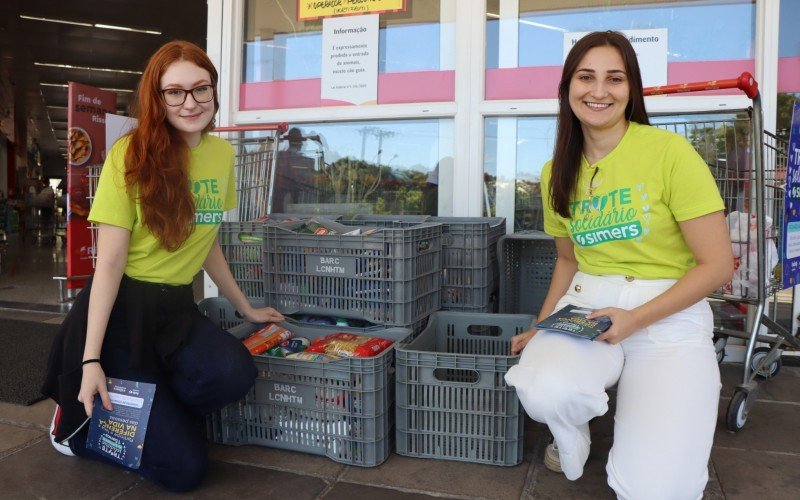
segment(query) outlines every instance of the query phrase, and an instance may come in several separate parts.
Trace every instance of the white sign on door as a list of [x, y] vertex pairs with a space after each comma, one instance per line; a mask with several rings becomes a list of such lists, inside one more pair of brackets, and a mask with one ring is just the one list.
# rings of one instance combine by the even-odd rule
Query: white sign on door
[[377, 103], [377, 91], [379, 14], [327, 18], [323, 20], [323, 34], [321, 96], [322, 100], [332, 100], [359, 105]]
[[[647, 87], [667, 84], [668, 29], [642, 29], [638, 30], [618, 30], [628, 38], [636, 53], [642, 76], [643, 86]], [[564, 61], [572, 47], [575, 43], [590, 32], [564, 33]]]

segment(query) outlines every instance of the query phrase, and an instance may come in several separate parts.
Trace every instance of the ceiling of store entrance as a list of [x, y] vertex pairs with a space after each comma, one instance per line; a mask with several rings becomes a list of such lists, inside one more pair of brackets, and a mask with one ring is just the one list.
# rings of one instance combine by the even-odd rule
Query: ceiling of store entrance
[[[14, 137], [14, 118], [27, 121], [28, 146], [35, 140], [44, 158], [63, 155], [66, 149], [67, 127], [67, 88], [59, 86], [73, 81], [103, 88], [134, 90], [140, 74], [99, 70], [108, 69], [141, 72], [149, 57], [158, 47], [169, 40], [184, 39], [205, 47], [207, 16], [206, 0], [1, 0], [0, 7], [0, 131], [18, 143], [20, 138]], [[118, 91], [118, 112], [125, 113], [132, 96], [132, 92]], [[160, 35], [94, 26], [98, 24], [160, 32]], [[68, 21], [82, 25], [27, 19], [20, 16]], [[93, 69], [75, 69], [54, 66], [67, 65]]]

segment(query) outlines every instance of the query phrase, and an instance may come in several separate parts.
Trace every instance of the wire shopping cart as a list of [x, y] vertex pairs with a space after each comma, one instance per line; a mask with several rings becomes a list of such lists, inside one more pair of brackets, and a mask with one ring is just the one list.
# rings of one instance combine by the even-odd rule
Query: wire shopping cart
[[273, 124], [217, 127], [213, 132], [226, 139], [234, 146], [237, 199], [237, 213], [239, 221], [250, 221], [272, 213], [276, 166], [280, 136], [287, 131], [287, 123]]
[[[285, 123], [275, 124], [218, 127], [212, 132], [229, 141], [235, 149], [235, 172], [237, 196], [237, 218], [241, 221], [253, 220], [271, 213], [275, 166], [280, 136], [288, 130]], [[90, 207], [95, 195], [102, 167], [102, 163], [89, 166], [87, 170], [88, 186], [88, 198]], [[97, 225], [90, 224], [91, 242], [90, 256], [94, 268], [96, 259], [97, 237]]]
[[[782, 352], [787, 346], [798, 348], [798, 338], [776, 321], [781, 287], [779, 256], [781, 246], [786, 178], [787, 144], [763, 129], [761, 102], [757, 81], [747, 72], [734, 79], [645, 88], [645, 96], [724, 89], [740, 89], [752, 100], [752, 106], [737, 113], [734, 118], [719, 119], [712, 114], [707, 121], [677, 122], [655, 125], [685, 135], [710, 166], [725, 203], [735, 260], [734, 280], [710, 296], [716, 315], [715, 339], [718, 361], [722, 362], [727, 339], [732, 337], [746, 340], [743, 382], [736, 388], [727, 410], [726, 425], [732, 431], [741, 431], [758, 396], [758, 380], [775, 376], [780, 369]], [[738, 312], [742, 319], [735, 328], [729, 320]], [[760, 342], [769, 347], [757, 347]]]

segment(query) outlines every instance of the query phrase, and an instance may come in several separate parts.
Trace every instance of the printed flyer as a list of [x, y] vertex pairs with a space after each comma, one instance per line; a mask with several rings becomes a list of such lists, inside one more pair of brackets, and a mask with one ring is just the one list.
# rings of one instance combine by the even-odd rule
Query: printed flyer
[[550, 330], [592, 340], [611, 327], [611, 320], [606, 316], [602, 316], [592, 319], [588, 319], [587, 315], [591, 313], [591, 309], [580, 308], [577, 306], [570, 304], [557, 311], [536, 325], [537, 329], [544, 330]]
[[120, 379], [107, 378], [107, 389], [114, 409], [110, 412], [103, 407], [100, 397], [95, 397], [92, 416], [87, 438], [86, 447], [128, 468], [138, 469], [140, 465], [145, 434], [156, 388], [155, 384], [145, 383]]

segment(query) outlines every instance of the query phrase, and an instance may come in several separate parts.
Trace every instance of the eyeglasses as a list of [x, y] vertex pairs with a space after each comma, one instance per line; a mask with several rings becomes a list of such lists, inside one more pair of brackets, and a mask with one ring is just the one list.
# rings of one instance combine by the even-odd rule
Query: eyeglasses
[[212, 101], [214, 97], [214, 86], [206, 84], [187, 90], [176, 88], [172, 88], [161, 90], [163, 96], [166, 104], [169, 106], [179, 106], [184, 104], [188, 93], [192, 93], [191, 94], [196, 103], [206, 103]]

